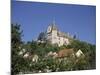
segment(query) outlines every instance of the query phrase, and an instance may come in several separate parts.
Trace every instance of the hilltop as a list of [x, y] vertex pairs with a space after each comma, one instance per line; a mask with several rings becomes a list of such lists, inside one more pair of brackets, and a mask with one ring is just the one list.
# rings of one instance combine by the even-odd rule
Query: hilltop
[[30, 73], [34, 73], [47, 72], [51, 72], [66, 71], [83, 70], [96, 69], [96, 46], [92, 44], [79, 40], [73, 39], [73, 41], [69, 44], [66, 45], [66, 44], [60, 46], [55, 44], [53, 45], [47, 42], [41, 43], [42, 42], [33, 41], [29, 41], [26, 43], [25, 44], [23, 40], [22, 42], [22, 31], [20, 29], [20, 25], [16, 25], [12, 24], [11, 37], [11, 54], [12, 59], [11, 60], [12, 64], [11, 66], [12, 74]]

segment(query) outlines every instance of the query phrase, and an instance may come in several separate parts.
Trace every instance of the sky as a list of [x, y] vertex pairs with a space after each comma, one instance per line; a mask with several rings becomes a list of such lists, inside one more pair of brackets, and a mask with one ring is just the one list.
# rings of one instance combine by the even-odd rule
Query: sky
[[22, 37], [23, 41], [27, 41], [36, 40], [36, 39], [38, 36], [40, 32], [46, 31], [47, 27], [53, 22], [54, 19], [56, 24], [56, 25], [60, 31], [68, 33], [73, 36], [74, 35], [76, 35], [77, 38], [83, 41], [85, 41], [89, 43], [96, 44], [96, 7], [94, 6], [81, 5], [65, 4], [48, 3], [34, 2], [12, 1], [11, 8], [11, 23], [17, 23], [21, 25], [21, 29], [23, 30], [23, 34], [24, 36]]

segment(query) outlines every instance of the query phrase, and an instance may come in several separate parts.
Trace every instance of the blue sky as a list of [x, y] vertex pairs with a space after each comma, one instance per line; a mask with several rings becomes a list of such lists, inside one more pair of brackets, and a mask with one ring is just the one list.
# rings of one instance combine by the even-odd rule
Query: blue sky
[[80, 40], [88, 42], [94, 44], [96, 43], [96, 13], [96, 7], [94, 6], [79, 5], [65, 4], [46, 3], [34, 2], [12, 1], [11, 10], [11, 22], [13, 23], [17, 23], [21, 25], [21, 29], [23, 30], [23, 36], [24, 34], [23, 39], [25, 41], [30, 41], [37, 38], [40, 32], [45, 31], [47, 29], [48, 25], [52, 23], [53, 22], [53, 18], [55, 18], [55, 20], [56, 24], [60, 31], [61, 30], [63, 32], [68, 32], [72, 35], [76, 34], [77, 38], [81, 39]]

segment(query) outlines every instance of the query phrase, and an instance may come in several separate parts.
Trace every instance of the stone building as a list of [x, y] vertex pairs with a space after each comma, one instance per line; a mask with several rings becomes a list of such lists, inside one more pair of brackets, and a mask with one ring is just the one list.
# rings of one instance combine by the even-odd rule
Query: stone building
[[[55, 23], [55, 21], [52, 21], [54, 22], [50, 24], [47, 29], [46, 32], [42, 33], [43, 40], [42, 38], [42, 40], [38, 40], [38, 42], [45, 43], [43, 42], [47, 41], [51, 44], [53, 44], [51, 45], [55, 44], [59, 46], [66, 45], [70, 44], [71, 40], [74, 38], [68, 34], [70, 33], [65, 33], [60, 31]], [[45, 36], [44, 35], [45, 33]], [[45, 41], [44, 39], [45, 38]]]
[[62, 32], [57, 28], [57, 24], [56, 26], [55, 22], [54, 22], [48, 26], [46, 33], [46, 37], [47, 41], [48, 41], [52, 44], [57, 44], [59, 46], [66, 45], [70, 44], [70, 40], [73, 38], [67, 33]]

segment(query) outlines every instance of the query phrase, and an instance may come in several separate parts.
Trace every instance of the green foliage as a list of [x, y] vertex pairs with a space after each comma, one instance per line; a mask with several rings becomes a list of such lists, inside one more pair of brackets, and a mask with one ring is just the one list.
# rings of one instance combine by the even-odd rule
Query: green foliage
[[11, 24], [12, 29], [11, 32], [11, 46], [12, 44], [11, 48], [12, 46], [11, 51], [11, 56], [12, 54], [11, 58], [12, 56], [11, 63], [12, 61], [11, 66], [12, 75], [13, 74], [15, 74], [19, 72], [19, 65], [18, 67], [19, 63], [18, 65], [19, 60], [18, 62], [19, 58], [18, 60], [19, 56], [18, 58], [18, 52], [20, 51], [18, 47], [20, 46], [21, 42], [21, 38], [20, 25], [15, 24], [17, 25], [15, 25]]
[[[21, 40], [22, 34], [22, 32], [20, 28], [20, 25], [16, 24], [17, 25], [12, 24], [11, 37], [11, 66], [12, 75], [15, 75], [22, 72], [23, 73], [32, 73], [47, 72], [51, 72], [64, 71], [81, 70], [95, 69], [96, 67], [96, 46], [83, 41], [75, 40], [72, 41], [71, 44], [66, 46], [66, 45], [59, 47], [56, 45], [52, 45], [47, 42], [43, 43], [38, 43], [35, 41], [28, 41], [27, 43], [23, 43], [22, 38]], [[84, 54], [86, 58], [74, 58], [70, 57], [60, 58], [52, 59], [54, 58], [50, 57], [45, 58], [45, 55], [49, 54], [47, 53], [51, 51], [53, 52], [57, 52], [62, 49], [66, 49], [64, 48], [73, 48], [76, 53], [80, 48]], [[23, 48], [32, 55], [37, 54], [39, 56], [39, 60], [36, 62], [32, 62], [32, 60], [30, 59], [24, 59], [22, 54], [22, 56], [18, 55], [19, 53]], [[41, 34], [38, 39], [41, 40], [42, 40], [42, 39], [44, 35], [44, 33], [41, 33]], [[22, 48], [19, 48], [20, 47]]]
[[68, 44], [67, 48], [74, 48], [75, 51], [78, 51], [80, 48], [84, 53], [88, 53], [86, 52], [93, 50], [95, 51], [95, 45], [89, 44], [89, 43], [78, 40], [73, 40], [73, 41], [69, 46]]
[[20, 46], [24, 44], [23, 43], [21, 39], [22, 35], [22, 31], [20, 29], [20, 25], [16, 24], [11, 24], [12, 29], [11, 32], [11, 63], [12, 61], [11, 66], [11, 71], [12, 75], [15, 75], [19, 73], [20, 72], [22, 72], [28, 70], [29, 67], [27, 66], [29, 62], [30, 61], [25, 60], [23, 57], [18, 55], [21, 50], [22, 49], [18, 47], [22, 47]]
[[[88, 67], [88, 69], [95, 69], [96, 68], [96, 48], [95, 45], [90, 44], [86, 42], [80, 41], [79, 40], [74, 40], [70, 45], [67, 46], [67, 48], [74, 48], [75, 51], [77, 52], [80, 48], [85, 55], [86, 58], [85, 60], [86, 60], [86, 62], [88, 62], [86, 63], [87, 65], [85, 66], [85, 69], [86, 69], [86, 67]], [[79, 63], [77, 64], [77, 67], [80, 66], [80, 69], [81, 69], [81, 67], [82, 67], [82, 69], [84, 69], [84, 67], [82, 66], [82, 63], [81, 64]], [[81, 61], [80, 62], [81, 62]], [[88, 64], [87, 63], [88, 63]], [[78, 69], [79, 69], [79, 68]]]

